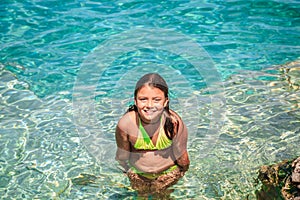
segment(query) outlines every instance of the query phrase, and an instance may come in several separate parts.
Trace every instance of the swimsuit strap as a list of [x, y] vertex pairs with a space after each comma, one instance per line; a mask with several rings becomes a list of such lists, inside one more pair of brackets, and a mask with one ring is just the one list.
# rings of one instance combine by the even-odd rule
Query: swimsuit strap
[[151, 139], [141, 123], [141, 119], [139, 117], [139, 132], [138, 137], [134, 146], [134, 148], [138, 149], [149, 150], [159, 150], [164, 149], [170, 146], [171, 146], [172, 142], [166, 135], [164, 129], [162, 125], [162, 117], [157, 140], [156, 145], [154, 145]]
[[161, 125], [159, 134], [157, 139], [156, 146], [158, 150], [159, 148], [159, 150], [167, 148], [172, 145], [172, 140], [169, 139], [166, 134], [163, 126]]
[[141, 120], [139, 117], [139, 129], [142, 134], [142, 136], [145, 142], [149, 145], [151, 142], [153, 146], [154, 146], [151, 139], [143, 126], [141, 122]]

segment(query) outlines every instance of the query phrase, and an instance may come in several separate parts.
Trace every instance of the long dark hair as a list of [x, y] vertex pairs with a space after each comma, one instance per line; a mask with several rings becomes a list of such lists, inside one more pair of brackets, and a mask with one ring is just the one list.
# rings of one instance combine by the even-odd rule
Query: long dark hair
[[[144, 86], [147, 85], [157, 88], [164, 92], [165, 97], [168, 98], [168, 87], [166, 82], [159, 74], [155, 73], [148, 73], [150, 74], [146, 74], [142, 77], [140, 79], [136, 84], [136, 85], [134, 93], [134, 98], [136, 99], [138, 91]], [[164, 125], [164, 129], [167, 136], [171, 141], [175, 135], [175, 129], [177, 126], [175, 128], [174, 124], [173, 120], [175, 120], [174, 116], [172, 121], [171, 115], [172, 117], [172, 115], [169, 108], [169, 102], [168, 100], [167, 104], [164, 109], [166, 113], [166, 120]], [[133, 111], [137, 112], [138, 111], [136, 105], [132, 105], [128, 108], [127, 112]], [[177, 124], [179, 123], [174, 123]]]

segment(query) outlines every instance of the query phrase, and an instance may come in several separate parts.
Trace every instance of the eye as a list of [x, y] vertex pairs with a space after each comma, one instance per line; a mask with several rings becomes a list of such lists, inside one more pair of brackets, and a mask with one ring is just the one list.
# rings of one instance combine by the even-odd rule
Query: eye
[[161, 100], [161, 98], [155, 98], [154, 101], [156, 102], [160, 102]]
[[144, 102], [148, 99], [147, 98], [143, 97], [142, 97], [138, 99], [141, 101]]

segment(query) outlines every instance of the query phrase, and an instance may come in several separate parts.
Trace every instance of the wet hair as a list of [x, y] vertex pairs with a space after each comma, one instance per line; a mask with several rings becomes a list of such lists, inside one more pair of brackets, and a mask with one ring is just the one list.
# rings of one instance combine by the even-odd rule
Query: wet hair
[[[167, 99], [168, 97], [168, 87], [166, 82], [159, 74], [155, 73], [149, 73], [140, 78], [136, 84], [136, 85], [134, 93], [134, 97], [136, 100], [137, 94], [142, 87], [146, 85], [160, 89], [164, 94]], [[168, 100], [167, 104], [164, 109], [166, 113], [166, 119], [164, 127], [165, 132], [167, 136], [171, 141], [175, 135], [175, 128], [174, 123], [172, 119], [172, 114], [170, 112], [169, 106], [169, 102]], [[138, 111], [136, 105], [132, 105], [128, 108], [127, 112], [133, 111], [137, 112]], [[176, 118], [174, 117], [173, 117], [174, 120]]]

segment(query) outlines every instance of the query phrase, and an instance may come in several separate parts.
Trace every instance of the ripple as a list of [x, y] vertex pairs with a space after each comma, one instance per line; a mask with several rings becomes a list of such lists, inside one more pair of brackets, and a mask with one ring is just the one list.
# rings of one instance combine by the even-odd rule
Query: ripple
[[[253, 180], [259, 165], [267, 164], [299, 155], [299, 84], [299, 71], [289, 64], [280, 66], [273, 65], [297, 59], [299, 42], [298, 36], [299, 6], [298, 1], [254, 1], [248, 2], [238, 0], [213, 2], [181, 1], [139, 2], [133, 1], [71, 2], [35, 1], [3, 1], [2, 31], [0, 35], [1, 51], [0, 78], [0, 147], [0, 192], [3, 198], [14, 198], [38, 199], [61, 198], [69, 199], [82, 198], [88, 199], [97, 197], [101, 199], [120, 198], [136, 198], [136, 193], [130, 189], [128, 179], [120, 174], [113, 160], [114, 154], [114, 127], [118, 118], [130, 101], [131, 92], [118, 93], [122, 85], [126, 91], [131, 91], [136, 77], [131, 77], [116, 85], [116, 79], [125, 74], [129, 77], [128, 66], [142, 73], [153, 69], [153, 65], [172, 81], [172, 106], [183, 115], [187, 125], [191, 127], [197, 118], [201, 118], [195, 129], [199, 130], [189, 140], [189, 151], [192, 162], [189, 172], [175, 187], [174, 197], [178, 199], [195, 198], [222, 198], [226, 199], [255, 198], [254, 192], [257, 186]], [[99, 84], [105, 83], [96, 93], [96, 120], [94, 130], [97, 134], [100, 126], [106, 134], [105, 141], [100, 146], [101, 138], [98, 134], [93, 135], [91, 144], [102, 153], [98, 155], [102, 160], [109, 157], [108, 162], [97, 163], [82, 144], [72, 118], [74, 112], [71, 100], [73, 84], [83, 60], [95, 47], [116, 34], [136, 26], [148, 28], [157, 27], [169, 29], [188, 35], [204, 47], [215, 62], [224, 80], [218, 87], [224, 85], [226, 101], [226, 105], [212, 105], [211, 100], [214, 96], [207, 90], [205, 82], [192, 71], [189, 71], [189, 64], [171, 55], [167, 55], [170, 62], [158, 62], [166, 58], [166, 53], [162, 52], [152, 57], [151, 53], [123, 55], [130, 60], [118, 58], [99, 80]], [[212, 106], [224, 106], [225, 125], [220, 128], [220, 138], [204, 137], [209, 128]], [[92, 177], [97, 177], [96, 183], [72, 184], [81, 174], [88, 174]], [[192, 105], [194, 98], [198, 98], [201, 106], [195, 116], [183, 109]], [[209, 153], [203, 148], [206, 144], [218, 138], [218, 142]], [[192, 86], [179, 78], [182, 74], [188, 76]], [[173, 66], [175, 75], [168, 73], [166, 66]], [[200, 159], [199, 152], [207, 155], [206, 159]], [[183, 101], [178, 100], [183, 96], [191, 96]], [[80, 119], [83, 125], [86, 119]]]

